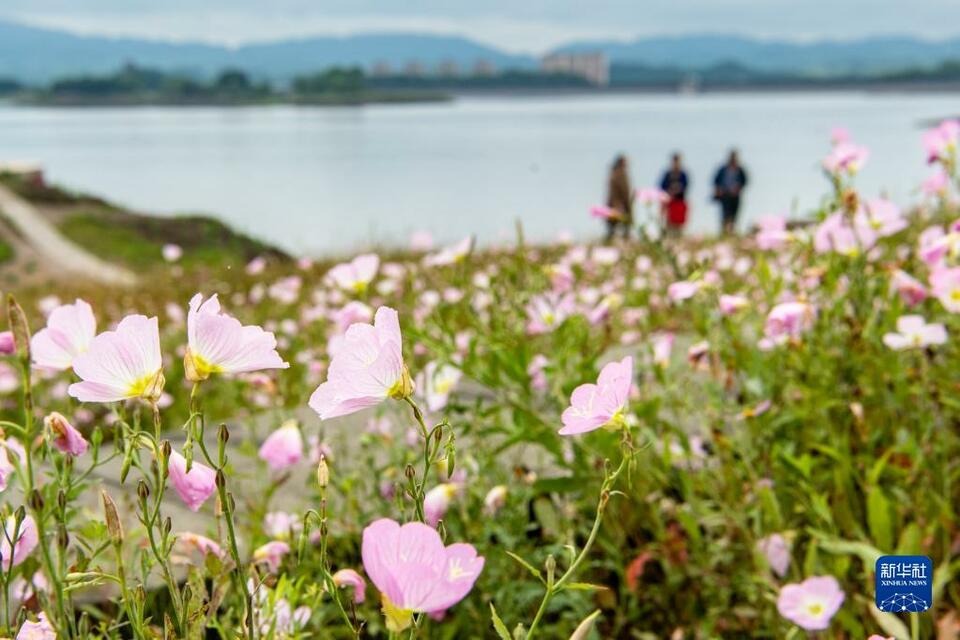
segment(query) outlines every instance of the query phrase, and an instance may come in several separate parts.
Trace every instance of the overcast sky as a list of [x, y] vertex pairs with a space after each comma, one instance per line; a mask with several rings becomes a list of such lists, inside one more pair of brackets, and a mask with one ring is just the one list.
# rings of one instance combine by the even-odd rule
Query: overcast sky
[[867, 35], [907, 34], [937, 39], [960, 34], [960, 0], [488, 0], [472, 2], [445, 0], [0, 0], [0, 18], [87, 33], [142, 36], [162, 39], [193, 40], [233, 44], [302, 35], [339, 34], [375, 31], [405, 31], [461, 34], [516, 52], [539, 52], [569, 40], [603, 38], [628, 39], [641, 36], [698, 32], [729, 33], [796, 40], [824, 38], [849, 39]]

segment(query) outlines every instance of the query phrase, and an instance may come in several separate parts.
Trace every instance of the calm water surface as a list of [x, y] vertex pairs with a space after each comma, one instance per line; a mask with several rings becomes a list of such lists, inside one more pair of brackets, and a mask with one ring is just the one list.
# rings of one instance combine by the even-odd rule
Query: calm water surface
[[742, 214], [744, 222], [770, 212], [805, 212], [816, 206], [827, 185], [817, 163], [827, 150], [830, 128], [842, 124], [873, 151], [859, 182], [867, 193], [883, 192], [904, 204], [917, 197], [916, 186], [927, 173], [919, 140], [922, 121], [960, 113], [957, 96], [850, 93], [812, 94], [617, 95], [525, 98], [470, 98], [442, 104], [372, 106], [360, 108], [270, 107], [238, 108], [115, 108], [61, 109], [0, 106], [0, 159], [40, 160], [47, 168], [50, 179], [151, 213], [209, 212], [248, 232], [302, 253], [344, 252], [374, 243], [404, 245], [413, 230], [428, 229], [440, 240], [454, 240], [472, 232], [485, 242], [511, 237], [518, 217], [531, 238], [550, 239], [563, 230], [586, 238], [600, 233], [599, 224], [588, 217], [587, 208], [603, 199], [607, 164], [618, 151], [628, 154], [635, 186], [654, 184], [673, 149], [684, 152], [692, 179], [692, 231], [714, 232], [719, 214], [709, 200], [712, 172], [732, 145], [738, 147], [751, 179]]

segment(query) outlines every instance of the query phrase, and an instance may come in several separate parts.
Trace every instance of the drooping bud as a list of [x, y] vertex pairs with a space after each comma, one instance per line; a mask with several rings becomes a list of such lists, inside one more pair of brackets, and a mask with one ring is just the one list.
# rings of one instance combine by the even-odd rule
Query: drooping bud
[[118, 545], [122, 543], [123, 539], [123, 532], [121, 523], [116, 505], [112, 499], [106, 491], [102, 489], [101, 496], [103, 505], [106, 527], [113, 543]]

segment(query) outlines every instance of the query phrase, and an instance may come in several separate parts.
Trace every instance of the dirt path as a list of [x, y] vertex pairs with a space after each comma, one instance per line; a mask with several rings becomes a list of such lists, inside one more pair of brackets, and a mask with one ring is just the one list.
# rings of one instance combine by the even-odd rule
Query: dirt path
[[135, 284], [137, 279], [132, 272], [107, 262], [90, 253], [66, 239], [59, 232], [33, 205], [19, 197], [4, 186], [0, 185], [0, 211], [18, 231], [23, 241], [31, 247], [48, 271], [63, 271], [105, 284], [127, 286]]

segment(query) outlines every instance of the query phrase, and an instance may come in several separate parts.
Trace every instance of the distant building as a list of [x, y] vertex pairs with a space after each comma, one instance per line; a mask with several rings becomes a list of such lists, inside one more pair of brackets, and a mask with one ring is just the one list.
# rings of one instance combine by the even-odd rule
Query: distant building
[[541, 61], [541, 70], [546, 73], [563, 73], [575, 75], [584, 78], [592, 84], [599, 86], [607, 86], [609, 82], [609, 62], [603, 52], [584, 52], [582, 53], [556, 53], [545, 56]]
[[496, 68], [493, 63], [485, 59], [478, 59], [472, 68], [473, 75], [485, 77], [495, 75], [496, 71]]
[[456, 62], [452, 60], [443, 60], [437, 67], [437, 74], [443, 77], [455, 77], [459, 75], [459, 68]]
[[371, 75], [375, 77], [382, 77], [392, 75], [392, 68], [389, 62], [380, 60], [374, 63], [371, 68]]
[[414, 60], [405, 63], [403, 70], [404, 75], [419, 77], [425, 75], [425, 67], [421, 62]]

